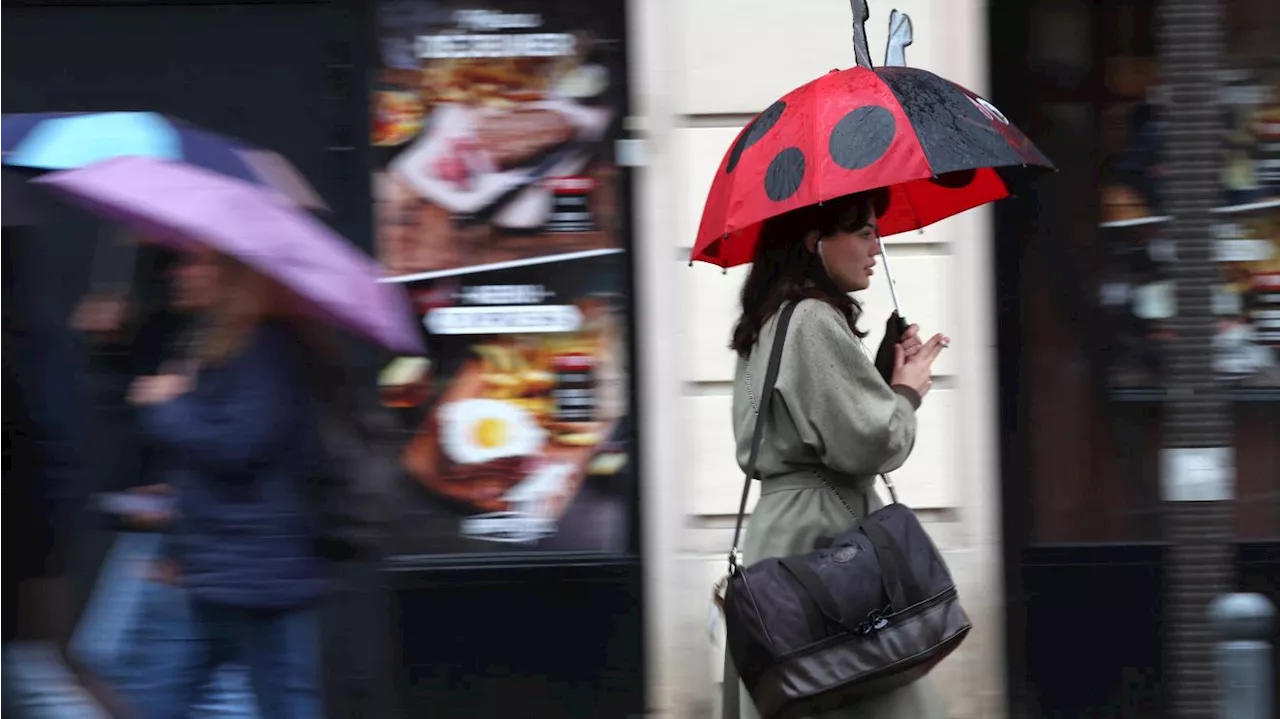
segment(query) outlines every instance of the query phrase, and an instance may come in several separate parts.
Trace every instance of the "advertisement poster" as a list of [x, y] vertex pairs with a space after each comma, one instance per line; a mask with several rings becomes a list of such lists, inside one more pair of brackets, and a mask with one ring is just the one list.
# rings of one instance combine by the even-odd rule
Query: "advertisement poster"
[[625, 552], [630, 541], [634, 491], [631, 407], [629, 272], [619, 170], [613, 156], [626, 98], [622, 3], [493, 2], [480, 6], [467, 3], [397, 0], [381, 3], [377, 31], [381, 62], [371, 93], [376, 248], [393, 281], [404, 284], [415, 304], [430, 349], [428, 358], [398, 358], [382, 369], [382, 400], [402, 418], [407, 438], [401, 458], [410, 486], [397, 536], [400, 556], [516, 552]]
[[[1116, 58], [1109, 67], [1108, 86], [1115, 100], [1104, 112], [1102, 134], [1106, 157], [1101, 201], [1104, 265], [1099, 294], [1117, 340], [1112, 380], [1116, 387], [1147, 387], [1163, 385], [1163, 343], [1173, 336], [1167, 321], [1178, 312], [1170, 266], [1178, 257], [1167, 235], [1170, 219], [1162, 186], [1166, 171], [1161, 161], [1162, 131], [1160, 116], [1168, 104], [1151, 58]], [[1215, 253], [1222, 266], [1222, 280], [1213, 299], [1220, 323], [1213, 351], [1215, 368], [1224, 380], [1242, 387], [1280, 388], [1280, 68], [1245, 61], [1220, 72], [1220, 95], [1225, 129], [1222, 144], [1221, 205], [1214, 208]]]

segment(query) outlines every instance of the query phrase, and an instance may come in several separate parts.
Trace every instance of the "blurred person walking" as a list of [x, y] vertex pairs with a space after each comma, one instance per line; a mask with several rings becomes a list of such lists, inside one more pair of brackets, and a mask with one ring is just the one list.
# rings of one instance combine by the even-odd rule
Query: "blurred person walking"
[[[352, 332], [395, 353], [424, 354], [423, 334], [404, 288], [383, 283], [381, 266], [336, 233], [272, 191], [187, 164], [144, 157], [122, 157], [40, 177], [36, 182], [181, 254], [175, 270], [175, 304], [195, 316], [195, 337], [187, 359], [132, 381], [127, 400], [137, 408], [141, 433], [163, 450], [178, 503], [166, 555], [187, 590], [197, 636], [158, 636], [157, 652], [180, 656], [165, 674], [152, 675], [137, 689], [146, 717], [181, 717], [216, 664], [225, 660], [245, 662], [259, 709], [264, 716], [321, 717], [319, 607], [332, 585], [328, 562], [375, 558], [388, 535], [399, 479], [398, 444], [385, 410], [355, 382], [334, 345], [319, 340], [321, 322]], [[356, 680], [347, 693], [365, 695]]]
[[[153, 374], [182, 354], [192, 332], [189, 314], [174, 303], [168, 277], [176, 255], [170, 251], [129, 238], [122, 243], [103, 237], [95, 251], [93, 287], [70, 318], [72, 327], [87, 338], [97, 381], [98, 455], [93, 480], [97, 500], [89, 507], [93, 521], [106, 516], [109, 524], [99, 532], [93, 584], [71, 640], [70, 652], [89, 691], [117, 715], [136, 716], [139, 683], [181, 661], [173, 655], [185, 646], [155, 637], [191, 635], [192, 617], [180, 578], [164, 563], [166, 535], [173, 516], [173, 489], [167, 482], [165, 453], [138, 435], [136, 409], [124, 401], [135, 376]], [[225, 661], [202, 688], [187, 716], [193, 719], [235, 718], [252, 719], [258, 716], [243, 664]], [[96, 262], [99, 255], [117, 255], [113, 262]]]
[[206, 249], [194, 249], [181, 254], [174, 272], [176, 305], [196, 316], [201, 325], [188, 367], [134, 380], [128, 400], [138, 408], [141, 431], [168, 451], [177, 501], [172, 533], [166, 552], [189, 596], [193, 635], [153, 633], [149, 640], [160, 654], [170, 655], [166, 644], [177, 644], [169, 670], [148, 676], [135, 688], [145, 718], [181, 719], [219, 662], [230, 660], [247, 665], [251, 688], [264, 717], [322, 717], [318, 605], [331, 585], [327, 565], [315, 550], [318, 528], [304, 491], [315, 468], [318, 446], [310, 411], [307, 363], [320, 360], [315, 344], [303, 339], [287, 293], [273, 282], [235, 260]]

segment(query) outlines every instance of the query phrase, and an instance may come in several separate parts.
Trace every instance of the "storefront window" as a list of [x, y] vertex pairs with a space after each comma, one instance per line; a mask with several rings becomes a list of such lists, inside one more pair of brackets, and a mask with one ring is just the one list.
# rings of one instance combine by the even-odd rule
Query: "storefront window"
[[[1006, 393], [1016, 383], [1019, 436], [1005, 439], [1021, 445], [1018, 463], [1025, 467], [1026, 487], [1013, 489], [1027, 524], [1022, 532], [1030, 543], [1142, 540], [1159, 538], [1156, 456], [1158, 422], [1150, 420], [1151, 407], [1128, 405], [1115, 412], [1107, 389], [1115, 344], [1096, 298], [1106, 252], [1098, 227], [1098, 176], [1107, 138], [1103, 110], [1108, 100], [1101, 72], [1117, 44], [1143, 56], [1155, 54], [1149, 38], [1135, 31], [1121, 42], [1114, 36], [1121, 24], [1114, 18], [1144, 6], [1084, 3], [1067, 0], [1043, 0], [1027, 8], [1029, 36], [1026, 40], [1026, 67], [1012, 70], [1023, 78], [1009, 84], [1025, 97], [1012, 96], [1005, 104], [1024, 102], [1028, 132], [1061, 170], [1038, 183], [1035, 200], [1018, 221], [1027, 231], [1016, 239], [1017, 265], [1005, 271], [1016, 272], [1019, 356], [1017, 377], [1004, 377]], [[1144, 24], [1139, 17], [1129, 23], [1136, 28]]]
[[[1215, 209], [1216, 256], [1222, 264], [1222, 280], [1212, 302], [1219, 319], [1217, 340], [1212, 348], [1214, 370], [1234, 387], [1280, 389], [1280, 58], [1275, 56], [1276, 24], [1262, 22], [1275, 12], [1271, 3], [1246, 0], [1224, 2], [1227, 19], [1226, 49], [1219, 74], [1223, 135], [1220, 202]], [[1107, 100], [1101, 109], [1101, 150], [1104, 160], [1100, 229], [1107, 259], [1099, 284], [1099, 301], [1119, 342], [1110, 378], [1116, 388], [1156, 387], [1165, 384], [1165, 341], [1172, 337], [1167, 321], [1176, 315], [1171, 267], [1179, 260], [1166, 234], [1170, 224], [1170, 201], [1164, 184], [1162, 113], [1171, 112], [1154, 57], [1121, 43], [1106, 60], [1105, 77]], [[1137, 26], [1150, 36], [1154, 23], [1132, 24], [1130, 7], [1116, 14], [1123, 36]]]
[[[1169, 235], [1176, 199], [1168, 195], [1162, 117], [1172, 110], [1161, 80], [1159, 0], [1095, 3], [1043, 0], [1029, 9], [1026, 80], [1027, 123], [1037, 142], [1063, 171], [1043, 182], [1018, 267], [1022, 345], [1018, 386], [1023, 446], [1030, 479], [1028, 539], [1033, 542], [1124, 541], [1161, 538], [1158, 452], [1163, 445], [1164, 399], [1170, 389], [1169, 344], [1178, 310], [1173, 283], [1180, 258]], [[1224, 54], [1218, 65], [1222, 114], [1221, 193], [1214, 211], [1215, 254], [1223, 272], [1211, 304], [1218, 318], [1216, 342], [1204, 349], [1231, 400], [1237, 483], [1237, 530], [1241, 539], [1280, 537], [1280, 361], [1280, 51], [1280, 6], [1268, 0], [1227, 0], [1224, 9]]]

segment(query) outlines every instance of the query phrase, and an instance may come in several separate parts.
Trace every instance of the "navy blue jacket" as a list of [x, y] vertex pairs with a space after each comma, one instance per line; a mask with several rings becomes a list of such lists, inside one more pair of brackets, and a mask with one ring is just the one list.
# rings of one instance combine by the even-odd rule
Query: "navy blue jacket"
[[325, 591], [328, 583], [326, 562], [315, 554], [315, 519], [304, 493], [317, 456], [303, 349], [283, 326], [269, 324], [258, 327], [238, 356], [219, 366], [201, 369], [192, 392], [165, 403], [143, 407], [140, 413], [141, 428], [150, 438], [171, 451], [173, 483], [177, 491], [179, 515], [173, 527], [171, 554], [179, 561], [187, 588], [196, 599], [219, 604], [260, 608], [293, 608], [316, 601]]

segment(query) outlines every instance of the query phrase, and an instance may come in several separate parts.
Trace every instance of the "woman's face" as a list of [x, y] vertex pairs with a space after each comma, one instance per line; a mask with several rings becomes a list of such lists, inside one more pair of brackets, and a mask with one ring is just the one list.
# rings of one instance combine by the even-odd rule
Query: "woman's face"
[[174, 304], [177, 309], [190, 312], [208, 311], [218, 303], [222, 295], [223, 279], [223, 270], [215, 254], [211, 251], [200, 249], [181, 253], [173, 266]]
[[811, 252], [818, 254], [828, 275], [843, 292], [863, 291], [869, 287], [880, 249], [877, 223], [874, 213], [868, 213], [869, 217], [865, 223], [855, 227], [852, 222], [839, 226], [834, 233], [821, 238], [815, 233], [805, 241]]

